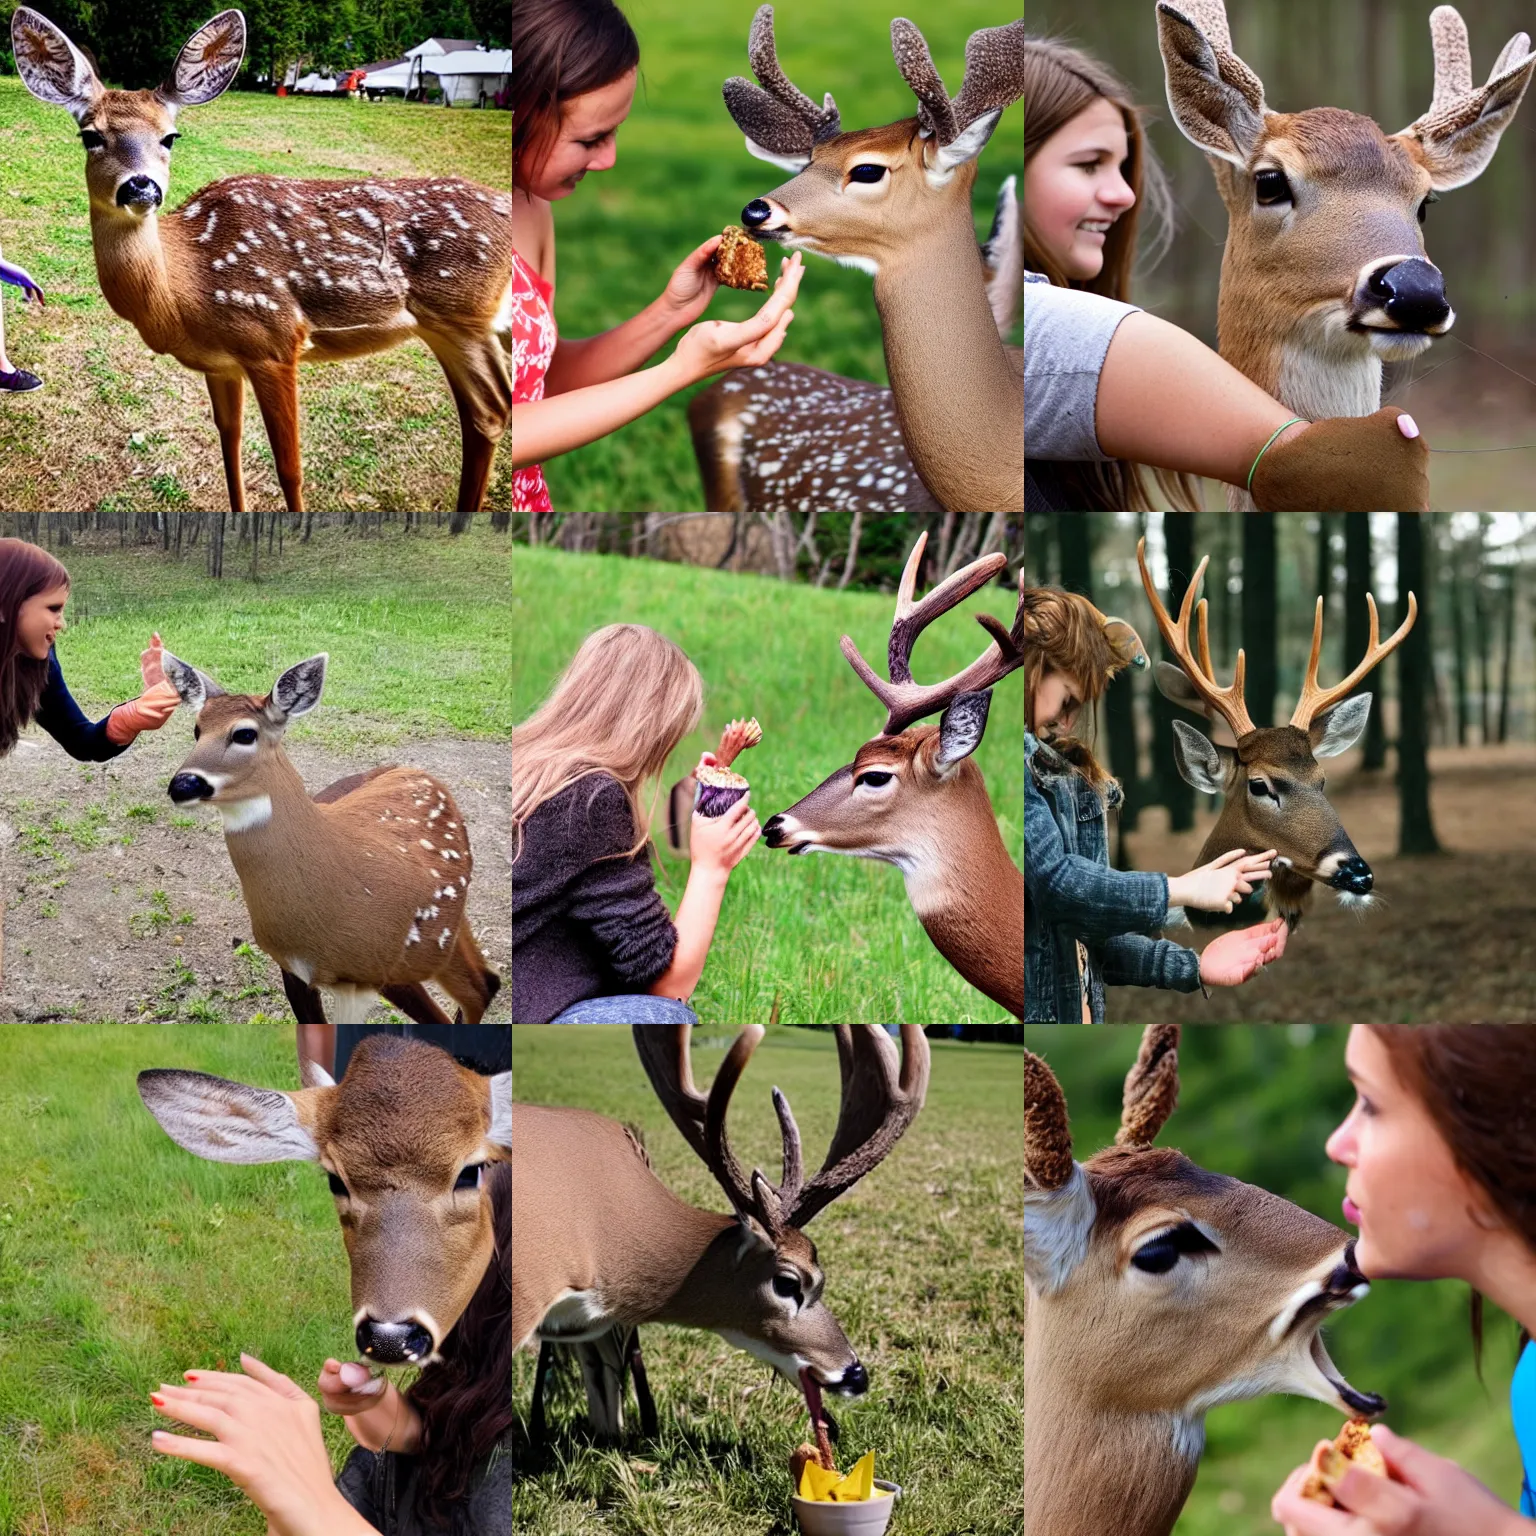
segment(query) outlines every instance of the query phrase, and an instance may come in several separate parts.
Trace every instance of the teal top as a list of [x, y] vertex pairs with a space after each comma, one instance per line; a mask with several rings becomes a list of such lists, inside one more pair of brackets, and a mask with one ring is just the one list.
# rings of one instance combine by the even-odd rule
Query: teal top
[[1536, 1495], [1533, 1491], [1533, 1484], [1536, 1480], [1536, 1343], [1528, 1343], [1522, 1353], [1512, 1380], [1511, 1401], [1515, 1432], [1524, 1470], [1520, 1509], [1521, 1515], [1536, 1516]]

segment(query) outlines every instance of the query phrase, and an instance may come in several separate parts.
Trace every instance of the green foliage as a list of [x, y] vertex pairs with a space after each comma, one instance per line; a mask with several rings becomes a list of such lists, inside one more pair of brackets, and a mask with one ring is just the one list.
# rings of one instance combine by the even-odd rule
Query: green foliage
[[[879, 730], [884, 714], [837, 648], [838, 636], [849, 633], [867, 659], [883, 656], [895, 600], [888, 594], [819, 589], [752, 575], [729, 575], [693, 566], [514, 546], [512, 624], [513, 719], [531, 715], [591, 631], [617, 621], [647, 624], [676, 641], [700, 670], [707, 698], [701, 727], [675, 748], [660, 779], [660, 793], [689, 772], [731, 717], [756, 714], [765, 739], [737, 763], [751, 782], [753, 806], [761, 822], [790, 805], [851, 760], [856, 749]], [[777, 998], [785, 1022], [1006, 1022], [1002, 1008], [968, 985], [933, 947], [911, 909], [899, 870], [883, 863], [832, 855], [792, 857], [760, 843], [734, 871], [694, 1007], [709, 1024], [739, 1024], [766, 1020]], [[995, 689], [985, 738], [973, 759], [982, 771], [1006, 848], [1021, 862], [1023, 813], [1022, 688], [1010, 677]], [[924, 633], [918, 648], [920, 678], [946, 677], [971, 662], [985, 646], [984, 631], [961, 616], [989, 612], [1008, 619], [1014, 603], [1000, 588], [989, 586]], [[683, 891], [689, 866], [663, 848], [657, 863], [658, 887], [674, 911]]]

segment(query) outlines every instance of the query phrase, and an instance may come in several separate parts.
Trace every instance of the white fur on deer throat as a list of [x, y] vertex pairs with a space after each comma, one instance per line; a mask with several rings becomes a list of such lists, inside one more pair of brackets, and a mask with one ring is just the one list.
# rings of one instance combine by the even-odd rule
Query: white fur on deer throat
[[556, 1298], [535, 1328], [534, 1336], [542, 1341], [566, 1343], [587, 1342], [601, 1337], [611, 1329], [615, 1320], [604, 1298], [595, 1289], [579, 1290], [566, 1289]]
[[1086, 1257], [1096, 1219], [1096, 1204], [1082, 1166], [1074, 1162], [1072, 1174], [1061, 1188], [1050, 1191], [1025, 1189], [1024, 1243], [1026, 1284], [1047, 1296], [1059, 1290]]
[[249, 798], [214, 806], [219, 814], [226, 834], [248, 831], [265, 825], [271, 820], [272, 805], [270, 795], [262, 794]]
[[765, 1343], [736, 1331], [722, 1328], [714, 1330], [720, 1338], [730, 1345], [777, 1369], [788, 1380], [798, 1383], [800, 1371], [811, 1363], [799, 1355], [788, 1355], [775, 1351]]

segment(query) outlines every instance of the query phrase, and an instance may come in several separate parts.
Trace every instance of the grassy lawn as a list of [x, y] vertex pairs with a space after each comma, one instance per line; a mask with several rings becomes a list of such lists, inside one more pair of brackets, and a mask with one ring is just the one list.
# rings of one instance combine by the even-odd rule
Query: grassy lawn
[[[245, 1167], [205, 1162], [175, 1147], [142, 1106], [133, 1085], [139, 1069], [182, 1066], [268, 1087], [298, 1087], [293, 1026], [236, 1028], [0, 1025], [0, 1165], [7, 1173], [0, 1199], [0, 1536], [69, 1532], [145, 1536], [262, 1536], [267, 1522], [228, 1480], [206, 1469], [150, 1453], [149, 1434], [158, 1423], [147, 1395], [189, 1367], [238, 1369], [239, 1351], [251, 1352], [312, 1391], [324, 1357], [354, 1358], [347, 1264], [324, 1172], [298, 1163]], [[325, 1417], [327, 1442], [338, 1471], [352, 1444], [339, 1418]]]
[[[701, 729], [680, 743], [667, 764], [661, 792], [689, 771], [731, 717], [756, 714], [765, 738], [741, 760], [760, 822], [790, 805], [851, 759], [883, 722], [883, 712], [840, 653], [837, 637], [848, 632], [867, 658], [883, 658], [894, 605], [892, 594], [834, 591], [677, 564], [513, 547], [513, 719], [531, 715], [589, 632], [614, 621], [649, 624], [681, 645], [705, 678], [706, 701]], [[733, 873], [694, 1007], [707, 1023], [792, 1022], [1007, 1022], [1003, 1009], [964, 981], [933, 946], [910, 907], [900, 871], [884, 863], [830, 855], [793, 858], [760, 842]], [[974, 759], [982, 771], [1005, 845], [1021, 863], [1023, 819], [1022, 689], [1012, 677], [996, 687], [985, 737]], [[987, 611], [1009, 622], [1017, 597], [990, 585], [925, 632], [917, 648], [916, 675], [923, 680], [951, 675], [981, 653], [986, 634], [966, 616]], [[658, 887], [674, 912], [687, 882], [688, 863], [665, 849], [664, 800], [655, 823]]]
[[[662, 293], [674, 267], [698, 244], [740, 218], [743, 205], [782, 184], [789, 174], [750, 156], [720, 94], [725, 78], [751, 75], [745, 49], [756, 0], [701, 7], [682, 0], [654, 0], [626, 10], [641, 44], [640, 81], [631, 115], [618, 132], [618, 161], [611, 173], [588, 177], [575, 195], [554, 204], [558, 244], [556, 314], [562, 336], [585, 337], [617, 326]], [[879, 126], [914, 115], [916, 102], [897, 69], [890, 48], [891, 7], [876, 0], [844, 0], [832, 11], [813, 0], [777, 0], [774, 23], [780, 61], [789, 78], [816, 101], [832, 91], [846, 130]], [[704, 498], [685, 417], [690, 388], [616, 433], [545, 465], [553, 504], [572, 510], [700, 510]], [[807, 256], [807, 271], [780, 360], [798, 362], [886, 384], [881, 328], [867, 275]], [[1000, 0], [957, 0], [910, 10], [953, 97], [962, 87], [965, 41], [978, 28], [1008, 23], [1020, 8]], [[1022, 171], [1023, 103], [1006, 111], [981, 159], [972, 201], [979, 240], [988, 234], [998, 189], [1008, 174]], [[705, 317], [739, 322], [755, 313], [765, 295], [720, 290]], [[770, 252], [770, 282], [779, 258]]]
[[[1185, 1027], [1180, 1052], [1180, 1102], [1157, 1144], [1180, 1149], [1201, 1165], [1276, 1192], [1344, 1229], [1340, 1209], [1347, 1171], [1327, 1160], [1323, 1144], [1355, 1100], [1342, 1066], [1348, 1030], [1341, 1027], [1228, 1026]], [[1467, 1315], [1468, 1287], [1458, 1282], [1376, 1281], [1363, 1301], [1340, 1315], [1326, 1330], [1329, 1353], [1351, 1385], [1387, 1397], [1386, 1423], [1440, 1455], [1453, 1458], [1507, 1502], [1517, 1504], [1521, 1475], [1508, 1398], [1517, 1335], [1513, 1321], [1489, 1304], [1482, 1381], [1474, 1369]], [[1339, 1411], [1307, 1398], [1274, 1396], [1215, 1408], [1207, 1417], [1207, 1444], [1193, 1491], [1174, 1536], [1275, 1536], [1269, 1501], [1289, 1472], [1341, 1426]], [[1029, 1026], [1025, 1042], [1048, 1062], [1066, 1092], [1075, 1155], [1080, 1161], [1111, 1141], [1120, 1118], [1122, 1083], [1139, 1047], [1141, 1029], [1084, 1030], [1071, 1026]]]
[[[937, 1042], [926, 1108], [882, 1167], [822, 1213], [810, 1229], [827, 1277], [826, 1300], [870, 1372], [870, 1395], [840, 1409], [842, 1466], [873, 1448], [878, 1472], [906, 1490], [890, 1529], [897, 1536], [1014, 1536], [1021, 1523], [1023, 1280], [1019, 1261], [1021, 1074], [1017, 1048]], [[658, 1440], [602, 1449], [589, 1439], [579, 1387], [567, 1381], [554, 1401], [549, 1455], [513, 1486], [514, 1529], [539, 1536], [791, 1536], [788, 1457], [808, 1429], [803, 1401], [790, 1385], [712, 1334], [651, 1326], [643, 1332], [647, 1366], [661, 1421]], [[517, 1099], [590, 1108], [642, 1127], [653, 1166], [667, 1186], [697, 1205], [724, 1210], [722, 1191], [680, 1137], [651, 1091], [626, 1028], [516, 1026], [513, 1035]], [[767, 1088], [781, 1086], [795, 1110], [809, 1167], [820, 1166], [838, 1110], [836, 1048], [827, 1034], [774, 1029], [759, 1047], [731, 1105], [731, 1137], [740, 1160], [778, 1175], [781, 1144]], [[731, 1036], [694, 1040], [695, 1078], [710, 1081]], [[514, 1404], [525, 1414], [531, 1397], [535, 1355], [514, 1356]]]
[[[46, 292], [47, 308], [20, 304], [18, 289], [5, 288], [7, 348], [14, 364], [43, 376], [46, 388], [25, 397], [6, 396], [0, 415], [0, 451], [7, 507], [17, 510], [115, 510], [204, 509], [227, 505], [219, 443], [203, 378], [148, 350], [132, 325], [109, 310], [94, 268], [81, 146], [68, 115], [33, 98], [16, 76], [0, 76], [0, 237], [7, 259], [26, 268]], [[458, 174], [500, 189], [507, 185], [509, 117], [502, 112], [442, 109], [388, 101], [377, 105], [232, 92], [182, 117], [166, 207], [180, 207], [198, 188], [227, 175], [258, 173], [317, 178]], [[457, 416], [440, 366], [424, 345], [414, 342], [370, 357], [300, 373], [300, 415], [307, 498], [314, 508], [415, 509], [452, 505], [460, 455]], [[247, 389], [244, 460], [248, 501], [257, 508], [283, 503], [259, 412]], [[493, 475], [488, 503], [505, 505], [510, 495], [510, 467], [504, 456]]]

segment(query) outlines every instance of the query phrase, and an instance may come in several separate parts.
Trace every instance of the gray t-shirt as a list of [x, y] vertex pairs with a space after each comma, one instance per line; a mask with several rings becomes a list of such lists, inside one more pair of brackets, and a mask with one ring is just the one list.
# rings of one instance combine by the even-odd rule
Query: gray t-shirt
[[1139, 308], [1100, 295], [1053, 285], [1043, 275], [1026, 272], [1024, 304], [1025, 408], [1026, 456], [1047, 460], [1106, 461], [1095, 432], [1095, 408], [1099, 376], [1113, 334], [1124, 317]]

